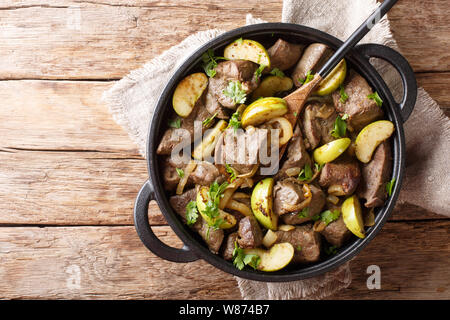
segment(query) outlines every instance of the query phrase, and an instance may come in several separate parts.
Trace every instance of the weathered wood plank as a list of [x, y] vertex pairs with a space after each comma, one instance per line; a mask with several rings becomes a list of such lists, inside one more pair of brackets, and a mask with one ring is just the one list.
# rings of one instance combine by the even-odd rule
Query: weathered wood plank
[[[45, 228], [27, 227], [2, 227], [0, 234], [0, 298], [15, 299], [32, 298], [73, 299], [240, 299], [240, 294], [233, 277], [201, 261], [185, 264], [178, 264], [165, 261], [148, 252], [141, 243], [132, 227], [50, 227]], [[448, 268], [450, 249], [448, 242], [449, 221], [417, 223], [388, 223], [376, 238], [352, 263], [353, 281], [350, 288], [340, 291], [333, 299], [450, 299]], [[366, 268], [373, 263], [381, 267], [381, 290], [368, 290], [366, 286]], [[180, 242], [168, 227], [155, 227], [156, 234], [167, 244], [179, 247]]]
[[[251, 13], [256, 17], [275, 22], [281, 19], [282, 0], [266, 0], [263, 4], [255, 0], [246, 1], [232, 0], [224, 2], [219, 0], [205, 1], [116, 1], [111, 4], [103, 1], [42, 1], [30, 0], [17, 2], [12, 5], [6, 1], [2, 1], [0, 13], [0, 49], [2, 56], [0, 63], [0, 79], [44, 78], [59, 79], [108, 79], [119, 78], [141, 65], [194, 32], [211, 28], [231, 29], [241, 26], [245, 23], [245, 13]], [[450, 57], [447, 48], [450, 43], [448, 36], [450, 29], [448, 4], [446, 0], [431, 1], [403, 0], [395, 6], [389, 16], [392, 21], [392, 29], [402, 50], [417, 71], [450, 71]]]

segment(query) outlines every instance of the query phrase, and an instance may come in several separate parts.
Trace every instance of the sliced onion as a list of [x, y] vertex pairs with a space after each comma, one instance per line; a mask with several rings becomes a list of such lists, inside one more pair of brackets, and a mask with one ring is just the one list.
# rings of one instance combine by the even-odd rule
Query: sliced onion
[[364, 216], [364, 226], [365, 226], [369, 227], [374, 225], [375, 223], [375, 219], [374, 208], [371, 208], [369, 212]]
[[320, 232], [324, 230], [326, 226], [326, 223], [320, 220], [318, 220], [314, 223], [313, 228], [313, 230], [316, 232]]
[[250, 172], [242, 174], [237, 175], [237, 178], [248, 178], [253, 177], [256, 173], [259, 167], [258, 164], [255, 164]]
[[304, 193], [304, 197], [306, 198], [310, 198], [312, 197], [312, 193], [310, 188], [308, 184], [306, 183], [305, 183], [302, 188], [302, 189]]
[[337, 205], [338, 201], [339, 203], [339, 198], [337, 196], [333, 195], [331, 195], [329, 194], [326, 199], [329, 202], [335, 205]]
[[328, 189], [328, 194], [336, 196], [344, 196], [345, 194], [345, 193], [341, 185], [331, 185]]
[[279, 144], [282, 145], [286, 144], [292, 137], [293, 135], [293, 130], [292, 125], [286, 118], [282, 117], [278, 117], [273, 119], [268, 122], [269, 124], [278, 123], [281, 130], [281, 132], [279, 140]]
[[287, 232], [295, 229], [296, 228], [292, 225], [280, 225], [278, 228], [278, 230]]
[[244, 179], [238, 178], [226, 187], [224, 192], [222, 198], [220, 199], [219, 208], [223, 210], [226, 206], [228, 202], [231, 198], [235, 191], [244, 183]]
[[244, 183], [239, 187], [244, 188], [252, 188], [254, 184], [254, 180], [251, 178], [244, 178]]
[[193, 172], [197, 165], [197, 164], [195, 160], [191, 160], [184, 169], [184, 175], [180, 180], [178, 184], [176, 189], [176, 193], [177, 195], [181, 195], [183, 192], [185, 186], [191, 173]]
[[329, 118], [333, 113], [334, 112], [334, 108], [329, 106], [330, 105], [324, 104], [323, 104], [316, 113], [316, 117], [320, 118], [325, 119]]
[[227, 202], [226, 207], [226, 208], [237, 211], [241, 213], [246, 216], [253, 216], [253, 213], [251, 209], [245, 204], [241, 202], [231, 199]]
[[270, 248], [277, 240], [277, 236], [276, 233], [269, 229], [266, 233], [264, 237], [263, 238], [262, 243], [266, 248]]
[[292, 176], [296, 176], [301, 172], [301, 168], [299, 167], [294, 167], [290, 168], [287, 168], [285, 172], [287, 176], [292, 177]]
[[308, 206], [309, 206], [310, 202], [311, 204], [312, 197], [307, 197], [305, 200], [300, 203], [295, 205], [287, 204], [284, 205], [288, 212], [292, 212], [301, 210]]
[[235, 199], [249, 199], [250, 197], [250, 195], [246, 193], [242, 192], [236, 192], [234, 193], [232, 198]]

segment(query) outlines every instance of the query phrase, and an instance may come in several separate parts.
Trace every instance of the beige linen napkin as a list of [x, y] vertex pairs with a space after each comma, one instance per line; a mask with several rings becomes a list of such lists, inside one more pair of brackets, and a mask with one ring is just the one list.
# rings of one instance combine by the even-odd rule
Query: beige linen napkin
[[[407, 172], [400, 197], [400, 202], [408, 202], [438, 213], [450, 216], [449, 172], [448, 151], [450, 147], [450, 122], [438, 106], [423, 89], [419, 89], [418, 100], [414, 111], [405, 125], [405, 132], [407, 144]], [[196, 33], [147, 63], [142, 68], [133, 71], [104, 93], [104, 98], [114, 118], [129, 134], [137, 144], [141, 154], [145, 155], [147, 131], [154, 107], [160, 94], [171, 75], [188, 56], [204, 43], [225, 31], [214, 29]], [[285, 0], [283, 4], [282, 22], [302, 24], [322, 30], [344, 40], [376, 9], [378, 3], [374, 0]], [[243, 298], [248, 299], [320, 299], [331, 295], [340, 289], [348, 286], [351, 282], [351, 274], [348, 262], [335, 270], [318, 277], [289, 283], [265, 283], [236, 278]], [[379, 43], [398, 49], [390, 30], [388, 18], [384, 18], [362, 41], [362, 43]], [[373, 62], [393, 92], [395, 97], [401, 97], [401, 85], [398, 74], [387, 64], [380, 61]], [[251, 24], [265, 22], [247, 15], [247, 24]]]

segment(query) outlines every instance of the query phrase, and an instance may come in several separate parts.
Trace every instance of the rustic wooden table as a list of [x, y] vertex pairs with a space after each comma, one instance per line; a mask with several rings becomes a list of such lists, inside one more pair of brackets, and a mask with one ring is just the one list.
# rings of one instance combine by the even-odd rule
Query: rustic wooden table
[[[147, 177], [146, 163], [124, 131], [113, 121], [101, 99], [102, 92], [111, 87], [117, 80], [194, 32], [211, 28], [231, 29], [244, 24], [246, 12], [269, 21], [281, 21], [281, 0], [252, 0], [204, 1], [192, 0], [168, 1], [122, 0], [104, 1], [35, 0], [5, 1], [0, 2], [0, 138], [0, 298], [16, 298], [209, 299], [240, 299], [240, 293], [233, 278], [202, 261], [186, 264], [177, 264], [161, 260], [146, 250], [136, 235], [133, 225], [132, 210], [137, 191]], [[332, 297], [336, 299], [433, 299], [450, 298], [450, 259], [449, 236], [450, 220], [413, 206], [406, 205], [397, 207], [392, 217], [378, 236], [352, 263], [353, 282], [349, 288]], [[419, 83], [450, 115], [450, 12], [448, 0], [401, 0], [389, 15], [393, 31], [401, 49], [414, 68]], [[150, 209], [151, 223], [159, 237], [169, 244], [179, 246], [180, 242], [164, 221], [156, 204], [152, 204]], [[373, 263], [381, 267], [381, 290], [368, 290], [366, 286], [366, 268]]]

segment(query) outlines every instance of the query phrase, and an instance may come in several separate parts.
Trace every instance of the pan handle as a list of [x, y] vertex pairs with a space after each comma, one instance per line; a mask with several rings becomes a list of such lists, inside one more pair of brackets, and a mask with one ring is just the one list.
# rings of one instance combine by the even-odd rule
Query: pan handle
[[152, 252], [161, 258], [169, 261], [178, 262], [191, 262], [199, 259], [194, 252], [185, 246], [181, 249], [171, 247], [165, 244], [156, 236], [152, 230], [148, 220], [148, 209], [150, 200], [155, 200], [154, 191], [153, 187], [149, 180], [147, 180], [138, 193], [134, 209], [134, 222], [137, 233], [144, 245]]
[[401, 77], [403, 85], [403, 98], [399, 105], [401, 117], [404, 123], [408, 119], [414, 108], [417, 96], [417, 84], [414, 72], [406, 59], [401, 54], [387, 46], [376, 44], [363, 44], [356, 47], [359, 52], [368, 57], [375, 57], [386, 61], [392, 65], [399, 73]]

